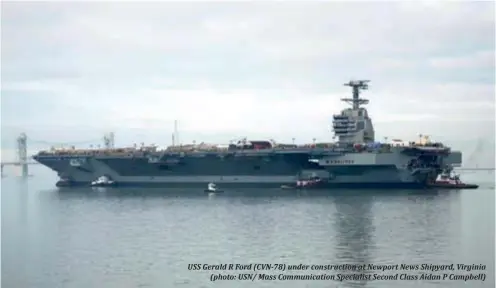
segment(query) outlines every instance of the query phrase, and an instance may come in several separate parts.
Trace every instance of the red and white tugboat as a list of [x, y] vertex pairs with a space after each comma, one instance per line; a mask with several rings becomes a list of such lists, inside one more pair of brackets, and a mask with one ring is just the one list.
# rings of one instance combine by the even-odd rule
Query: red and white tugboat
[[434, 182], [429, 184], [429, 187], [435, 188], [454, 189], [477, 189], [479, 186], [475, 184], [468, 184], [464, 183], [460, 180], [460, 176], [452, 171], [452, 169], [448, 169], [442, 172]]

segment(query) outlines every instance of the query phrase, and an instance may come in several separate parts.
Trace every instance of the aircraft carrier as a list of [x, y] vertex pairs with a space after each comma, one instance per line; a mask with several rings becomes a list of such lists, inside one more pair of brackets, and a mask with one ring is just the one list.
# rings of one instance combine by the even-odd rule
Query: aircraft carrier
[[352, 88], [352, 97], [341, 99], [352, 106], [333, 116], [332, 129], [337, 140], [331, 143], [312, 143], [304, 145], [280, 144], [271, 141], [242, 139], [227, 145], [207, 145], [203, 143], [188, 145], [173, 145], [161, 150], [154, 146], [102, 149], [53, 149], [37, 153], [33, 158], [40, 163], [57, 172], [60, 178], [56, 186], [74, 186], [110, 183], [119, 186], [201, 187], [206, 187], [208, 183], [214, 183], [221, 187], [277, 187], [317, 177], [325, 183], [325, 188], [421, 188], [434, 181], [439, 174], [446, 170], [461, 166], [462, 154], [440, 143], [430, 141], [428, 137], [421, 137], [416, 141], [403, 141], [395, 138], [387, 143], [376, 142], [372, 119], [363, 105], [370, 103], [367, 99], [360, 98], [360, 91], [368, 89], [368, 79], [345, 83]]

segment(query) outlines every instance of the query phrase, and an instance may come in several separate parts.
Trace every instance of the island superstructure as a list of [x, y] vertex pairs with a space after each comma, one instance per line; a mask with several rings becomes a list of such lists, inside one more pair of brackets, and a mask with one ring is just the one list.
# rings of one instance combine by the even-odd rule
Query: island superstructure
[[352, 88], [352, 97], [341, 99], [352, 106], [333, 116], [332, 129], [338, 141], [331, 143], [313, 143], [304, 145], [278, 144], [272, 141], [243, 139], [225, 146], [200, 144], [182, 145], [174, 145], [161, 150], [154, 146], [148, 146], [106, 149], [78, 149], [41, 151], [34, 156], [35, 160], [57, 172], [60, 178], [57, 186], [70, 186], [87, 185], [105, 179], [119, 186], [203, 187], [212, 182], [222, 187], [276, 187], [301, 180], [317, 177], [325, 182], [325, 187], [354, 188], [422, 188], [436, 179], [438, 175], [447, 169], [461, 166], [462, 154], [438, 142], [432, 142], [425, 136], [418, 141], [410, 142], [394, 140], [389, 143], [380, 143], [375, 140], [375, 133], [372, 120], [364, 106], [370, 102], [360, 96], [360, 91], [368, 89], [368, 79], [345, 83]]

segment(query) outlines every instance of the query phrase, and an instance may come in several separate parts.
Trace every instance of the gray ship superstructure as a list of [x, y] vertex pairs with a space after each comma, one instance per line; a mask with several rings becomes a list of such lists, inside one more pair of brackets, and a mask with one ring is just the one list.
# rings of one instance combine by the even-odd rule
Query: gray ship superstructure
[[215, 183], [221, 187], [278, 187], [301, 180], [318, 177], [325, 183], [325, 187], [356, 188], [422, 188], [435, 179], [444, 170], [461, 165], [462, 156], [460, 152], [454, 151], [440, 143], [432, 143], [426, 136], [415, 142], [406, 142], [394, 140], [390, 143], [380, 143], [375, 141], [375, 135], [372, 120], [363, 106], [369, 101], [360, 97], [360, 91], [368, 89], [368, 80], [347, 82], [353, 91], [353, 97], [340, 100], [351, 104], [351, 108], [342, 110], [340, 114], [333, 116], [332, 128], [337, 139], [336, 143], [315, 143], [304, 145], [277, 144], [271, 141], [252, 141], [244, 139], [225, 147], [200, 144], [172, 146], [160, 151], [155, 146], [123, 148], [80, 150], [61, 150], [43, 151], [34, 156], [35, 160], [57, 172], [61, 180], [56, 184], [60, 186], [87, 185], [102, 179], [109, 179], [114, 185], [123, 186], [206, 187], [208, 183]]

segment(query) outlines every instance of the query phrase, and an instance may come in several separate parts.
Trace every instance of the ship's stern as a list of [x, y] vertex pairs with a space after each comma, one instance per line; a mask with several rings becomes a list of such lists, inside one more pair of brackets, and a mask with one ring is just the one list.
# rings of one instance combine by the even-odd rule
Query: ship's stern
[[451, 151], [443, 160], [443, 164], [452, 167], [461, 167], [462, 165], [462, 152], [460, 151]]

